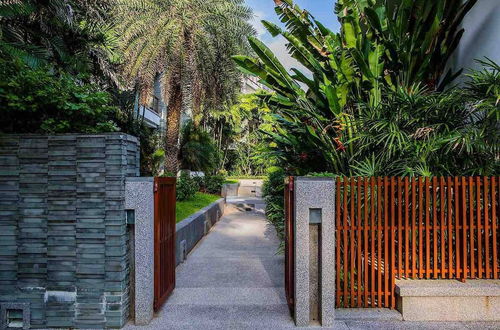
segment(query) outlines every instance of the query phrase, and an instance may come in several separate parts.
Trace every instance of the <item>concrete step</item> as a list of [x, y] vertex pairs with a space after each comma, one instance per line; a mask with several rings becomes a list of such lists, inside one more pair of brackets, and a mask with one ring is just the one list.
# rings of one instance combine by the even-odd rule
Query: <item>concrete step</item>
[[245, 328], [262, 329], [293, 328], [294, 324], [290, 316], [287, 304], [255, 305], [179, 305], [165, 304], [153, 320], [149, 327], [156, 329], [183, 329], [190, 327], [197, 329], [207, 329], [215, 326], [219, 329], [241, 329]]
[[217, 288], [176, 288], [167, 302], [168, 305], [215, 305], [222, 306], [229, 305], [233, 306], [256, 305], [268, 306], [275, 305], [286, 304], [285, 292], [283, 287], [267, 288], [228, 288], [221, 287]]

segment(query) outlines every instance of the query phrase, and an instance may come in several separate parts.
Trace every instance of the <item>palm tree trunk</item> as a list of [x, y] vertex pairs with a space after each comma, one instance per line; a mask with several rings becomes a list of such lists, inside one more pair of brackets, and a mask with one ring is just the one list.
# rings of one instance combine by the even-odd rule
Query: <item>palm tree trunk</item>
[[183, 96], [181, 84], [179, 80], [172, 82], [169, 98], [167, 114], [166, 135], [166, 144], [165, 170], [170, 173], [176, 175], [178, 170], [179, 135], [181, 111], [182, 111], [182, 106]]

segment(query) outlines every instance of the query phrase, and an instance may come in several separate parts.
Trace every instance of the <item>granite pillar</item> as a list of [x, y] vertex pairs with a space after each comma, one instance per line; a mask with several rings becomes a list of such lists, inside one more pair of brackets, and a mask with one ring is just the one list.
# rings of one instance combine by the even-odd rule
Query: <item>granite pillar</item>
[[[295, 297], [295, 320], [297, 326], [310, 326], [312, 315], [318, 315], [319, 323], [323, 326], [332, 326], [334, 322], [335, 292], [335, 184], [333, 178], [320, 178], [298, 177], [295, 181]], [[315, 234], [318, 234], [318, 247], [314, 249], [314, 240]], [[318, 253], [311, 253], [311, 251], [318, 251]], [[310, 290], [317, 290], [316, 294]], [[319, 260], [310, 260], [315, 257]], [[314, 275], [311, 271], [317, 271]]]
[[133, 222], [134, 234], [133, 251], [134, 269], [135, 269], [133, 281], [135, 285], [134, 290], [134, 297], [135, 325], [147, 325], [153, 317], [154, 291], [154, 187], [154, 179], [151, 177], [138, 177], [136, 178], [128, 178], [125, 185], [125, 209], [134, 211]]

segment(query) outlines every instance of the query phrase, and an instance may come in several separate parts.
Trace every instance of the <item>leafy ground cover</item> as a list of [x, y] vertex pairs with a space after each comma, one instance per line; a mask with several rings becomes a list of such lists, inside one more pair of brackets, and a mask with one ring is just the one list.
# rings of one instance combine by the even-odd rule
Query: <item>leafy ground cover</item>
[[214, 202], [220, 198], [220, 196], [206, 193], [196, 192], [192, 198], [182, 201], [177, 201], [176, 206], [176, 222], [179, 222], [198, 211], [203, 208]]

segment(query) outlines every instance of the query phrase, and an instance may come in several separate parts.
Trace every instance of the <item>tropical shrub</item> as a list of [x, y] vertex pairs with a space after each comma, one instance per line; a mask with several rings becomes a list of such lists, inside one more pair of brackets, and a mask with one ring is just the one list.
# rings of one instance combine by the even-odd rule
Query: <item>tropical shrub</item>
[[196, 127], [191, 121], [185, 124], [182, 130], [179, 155], [182, 169], [187, 169], [193, 171], [202, 171], [206, 173], [213, 173], [216, 169], [218, 163], [219, 153], [214, 141], [208, 132], [199, 127]]
[[78, 78], [65, 73], [57, 73], [49, 67], [34, 69], [29, 68], [22, 64], [5, 61], [0, 61], [0, 106], [2, 113], [0, 117], [0, 129], [5, 133], [45, 133], [49, 134], [62, 133], [93, 133], [117, 131], [118, 127], [114, 121], [118, 109], [112, 105], [110, 95], [102, 90], [96, 85], [88, 83], [83, 83]]
[[249, 94], [240, 94], [234, 104], [229, 104], [219, 109], [209, 109], [200, 120], [200, 125], [211, 134], [221, 154], [217, 168], [224, 169], [233, 175], [261, 175], [265, 173], [265, 167], [270, 165], [269, 159], [264, 160], [258, 157], [261, 146], [263, 142], [260, 136], [259, 129], [267, 122], [269, 115], [269, 109], [259, 96], [263, 91], [259, 91]]
[[284, 236], [284, 185], [285, 173], [283, 169], [279, 168], [271, 168], [268, 175], [263, 184], [262, 192], [266, 205], [265, 211], [267, 220], [275, 227], [280, 243], [280, 249], [283, 248]]
[[200, 193], [201, 192], [219, 195], [221, 194], [222, 186], [223, 185], [225, 181], [225, 177], [221, 175], [206, 175], [204, 176], [196, 176], [192, 178], [198, 185]]
[[93, 81], [105, 85], [116, 82], [115, 65], [118, 59], [117, 48], [117, 39], [112, 24], [108, 23], [111, 0], [90, 0], [86, 1], [72, 0], [41, 1], [37, 0], [24, 0], [20, 1], [0, 1], [0, 56], [10, 61], [21, 61], [34, 69], [49, 65], [59, 70], [76, 75], [85, 74], [85, 82]]
[[225, 181], [225, 177], [220, 175], [214, 175], [212, 176], [206, 176], [204, 177], [204, 181], [203, 190], [208, 193], [220, 195], [221, 193], [222, 185], [223, 185]]
[[176, 187], [176, 197], [177, 201], [182, 201], [187, 200], [195, 196], [196, 192], [199, 190], [199, 186], [197, 182], [186, 173], [182, 172], [180, 176], [177, 180]]
[[[500, 109], [496, 102], [498, 95], [491, 95], [488, 101], [488, 95], [478, 87], [484, 77], [480, 72], [472, 71], [471, 75], [475, 79], [467, 83], [465, 87], [456, 87], [443, 92], [430, 92], [426, 88], [416, 85], [410, 88], [398, 88], [394, 91], [389, 91], [380, 106], [364, 105], [354, 124], [359, 127], [359, 133], [347, 144], [355, 150], [350, 159], [350, 175], [361, 176], [396, 175], [424, 176], [443, 175], [495, 175], [500, 169], [498, 158], [500, 142], [498, 113]], [[486, 64], [490, 67], [481, 72], [500, 78], [500, 68], [494, 64]], [[500, 87], [499, 81], [489, 86], [492, 90]]]
[[[264, 131], [267, 136], [267, 154], [278, 160], [287, 173], [302, 175], [312, 172], [329, 172], [346, 175], [440, 175], [491, 174], [498, 170], [498, 107], [494, 93], [498, 92], [497, 67], [493, 62], [482, 74], [473, 73], [466, 87], [449, 86], [457, 72], [443, 73], [444, 65], [460, 40], [463, 30], [459, 30], [460, 22], [476, 1], [465, 1], [463, 5], [456, 1], [435, 0], [403, 1], [396, 4], [389, 1], [338, 1], [336, 9], [341, 25], [340, 34], [333, 33], [290, 0], [277, 1], [276, 11], [285, 25], [286, 31], [269, 22], [262, 22], [272, 35], [282, 35], [288, 42], [288, 53], [303, 65], [310, 73], [294, 69], [289, 73], [267, 46], [255, 38], [248, 39], [258, 58], [235, 56], [235, 60], [245, 72], [256, 75], [273, 91], [263, 96], [274, 115], [273, 120]], [[442, 93], [446, 84], [450, 89]]]

